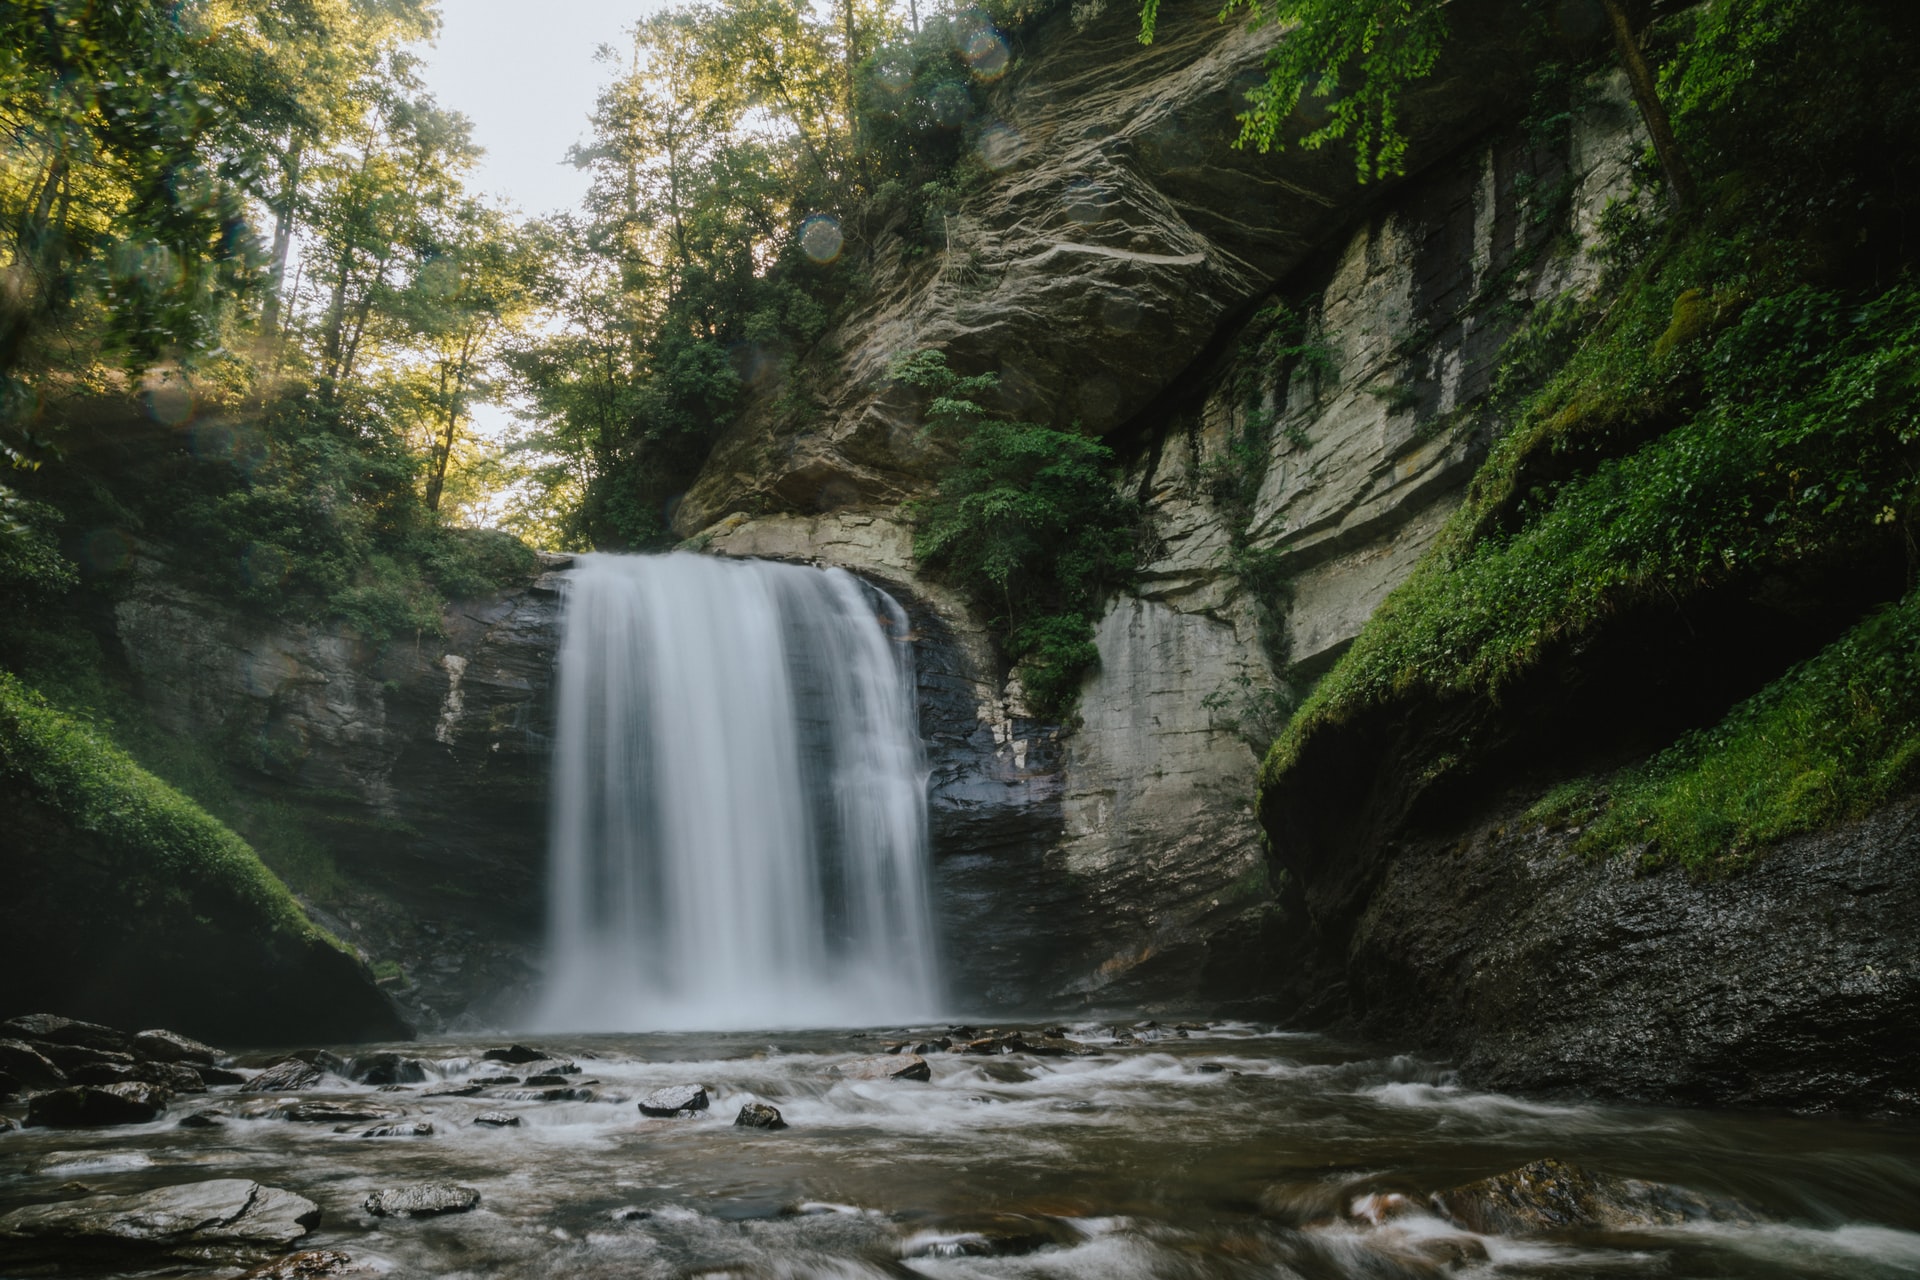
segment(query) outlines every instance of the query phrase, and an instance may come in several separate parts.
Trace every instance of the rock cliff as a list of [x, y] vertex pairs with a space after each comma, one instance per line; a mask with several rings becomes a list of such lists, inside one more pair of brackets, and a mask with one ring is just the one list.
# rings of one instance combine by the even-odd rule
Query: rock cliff
[[[993, 1006], [1172, 1005], [1204, 999], [1260, 1003], [1275, 941], [1274, 897], [1251, 797], [1255, 766], [1294, 682], [1326, 667], [1418, 557], [1459, 497], [1499, 421], [1487, 406], [1497, 354], [1531, 312], [1595, 288], [1594, 228], [1602, 208], [1629, 189], [1638, 134], [1623, 81], [1585, 85], [1573, 127], [1544, 146], [1492, 125], [1505, 88], [1497, 74], [1464, 85], [1465, 67], [1500, 67], [1497, 49], [1470, 50], [1421, 100], [1424, 173], [1366, 204], [1345, 160], [1236, 151], [1231, 112], [1270, 37], [1184, 15], [1163, 21], [1166, 43], [1130, 48], [1132, 14], [1084, 11], [1043, 34], [995, 99], [1018, 153], [956, 216], [958, 239], [931, 263], [876, 256], [874, 302], [848, 315], [822, 345], [814, 421], [805, 426], [750, 412], [712, 457], [677, 516], [707, 551], [842, 563], [890, 586], [955, 642], [921, 663], [942, 671], [948, 697], [928, 703], [935, 762], [936, 843], [960, 988]], [[961, 367], [997, 369], [1013, 412], [1109, 431], [1149, 512], [1151, 554], [1135, 592], [1112, 601], [1096, 632], [1100, 657], [1071, 726], [1034, 724], [966, 604], [916, 572], [900, 502], [929, 483], [915, 401], [883, 378], [890, 355], [940, 345]], [[1261, 618], [1244, 578], [1256, 558], [1292, 599], [1282, 616]], [[1288, 340], [1266, 341], [1284, 313]]]
[[[523, 997], [534, 975], [540, 938], [552, 657], [557, 648], [558, 594], [554, 573], [566, 560], [550, 556], [542, 577], [497, 597], [455, 602], [445, 613], [442, 636], [369, 644], [344, 628], [268, 622], [240, 613], [184, 585], [186, 577], [149, 558], [113, 611], [113, 626], [144, 703], [163, 730], [207, 742], [230, 765], [239, 785], [293, 816], [299, 838], [325, 851], [340, 879], [313, 907], [316, 916], [383, 966], [389, 990], [410, 1017], [425, 1027], [498, 1023]], [[274, 832], [254, 841], [273, 859]]]

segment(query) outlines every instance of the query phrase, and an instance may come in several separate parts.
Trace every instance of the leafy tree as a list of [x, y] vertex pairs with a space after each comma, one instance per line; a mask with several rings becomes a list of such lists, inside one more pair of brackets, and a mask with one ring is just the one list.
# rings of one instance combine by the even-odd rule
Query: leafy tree
[[[1255, 25], [1274, 23], [1291, 28], [1267, 58], [1267, 80], [1249, 92], [1240, 141], [1265, 152], [1288, 141], [1283, 132], [1306, 96], [1316, 100], [1325, 117], [1301, 136], [1298, 143], [1309, 150], [1351, 139], [1361, 181], [1402, 173], [1408, 140], [1398, 114], [1407, 87], [1432, 73], [1451, 33], [1447, 0], [1226, 0], [1221, 16], [1245, 8]], [[1624, 0], [1574, 0], [1599, 6], [1676, 202], [1684, 206], [1698, 201], [1694, 184]], [[1157, 23], [1159, 0], [1142, 0], [1142, 43], [1151, 43]], [[1514, 28], [1519, 30], [1534, 9], [1532, 0], [1509, 0]]]

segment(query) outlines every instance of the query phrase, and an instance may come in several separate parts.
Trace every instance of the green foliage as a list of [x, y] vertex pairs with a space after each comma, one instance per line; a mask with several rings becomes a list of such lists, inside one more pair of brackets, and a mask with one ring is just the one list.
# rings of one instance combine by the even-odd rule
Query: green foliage
[[[1298, 144], [1309, 150], [1351, 138], [1361, 182], [1402, 172], [1408, 140], [1399, 123], [1400, 102], [1407, 86], [1431, 73], [1449, 33], [1442, 0], [1227, 0], [1222, 15], [1244, 8], [1255, 26], [1273, 23], [1290, 28], [1267, 57], [1267, 79], [1248, 92], [1249, 108], [1241, 116], [1241, 143], [1266, 152], [1289, 141], [1282, 131], [1299, 111], [1311, 122]], [[1143, 0], [1141, 41], [1151, 42], [1157, 21], [1159, 0]]]
[[76, 568], [59, 550], [53, 531], [59, 521], [59, 513], [47, 504], [28, 501], [4, 486], [0, 486], [0, 590], [21, 603], [61, 595], [77, 582]]
[[[1920, 128], [1920, 97], [1899, 84], [1770, 111], [1773, 94], [1853, 81], [1855, 63], [1892, 65], [1920, 46], [1920, 22], [1865, 1], [1815, 8], [1790, 0], [1720, 0], [1663, 73], [1680, 104], [1675, 127], [1684, 138], [1723, 140], [1706, 168], [1714, 206], [1666, 232], [1601, 309], [1554, 318], [1511, 361], [1550, 365], [1569, 344], [1573, 351], [1496, 446], [1434, 550], [1388, 600], [1268, 754], [1262, 785], [1279, 780], [1317, 734], [1371, 706], [1460, 694], [1498, 703], [1504, 690], [1553, 655], [1587, 642], [1624, 611], [1912, 540], [1920, 508], [1920, 292], [1910, 273], [1911, 148], [1880, 149], [1882, 141]], [[1645, 818], [1680, 859], [1698, 863], [1714, 848], [1740, 848], [1859, 807], [1905, 774], [1898, 706], [1835, 674], [1849, 662], [1876, 680], [1872, 645], [1896, 643], [1910, 624], [1883, 619], [1621, 786], [1602, 836], [1618, 848]], [[1807, 777], [1769, 800], [1751, 794], [1763, 742], [1779, 743], [1786, 724], [1809, 734], [1806, 757], [1780, 749]], [[1809, 199], [1805, 174], [1825, 172], [1829, 154], [1861, 158], [1844, 205]], [[1820, 753], [1846, 760], [1851, 781], [1833, 782]], [[1509, 370], [1507, 386], [1524, 386], [1532, 371]]]
[[929, 430], [950, 443], [955, 457], [940, 472], [933, 494], [912, 505], [916, 558], [941, 579], [965, 591], [987, 614], [1037, 713], [1058, 718], [1070, 712], [1082, 677], [1097, 659], [1092, 630], [1104, 593], [1126, 584], [1137, 564], [1139, 504], [1119, 490], [1114, 480], [1112, 450], [1085, 434], [995, 418], [974, 398], [995, 386], [992, 374], [963, 377], [949, 370], [943, 353], [921, 350], [895, 361], [893, 376], [930, 394]]
[[1584, 825], [1576, 848], [1593, 855], [1635, 851], [1648, 865], [1671, 861], [1696, 870], [1735, 864], [1785, 836], [1863, 815], [1891, 796], [1920, 783], [1920, 595], [1911, 595], [1865, 620], [1837, 642], [1734, 708], [1720, 724], [1688, 735], [1651, 760], [1603, 780], [1580, 780], [1559, 789], [1534, 809], [1535, 820]]
[[161, 902], [185, 900], [198, 912], [261, 934], [320, 939], [345, 949], [339, 942], [312, 924], [284, 885], [262, 864], [249, 845], [181, 794], [157, 779], [92, 729], [55, 710], [11, 675], [0, 671], [0, 778], [56, 811], [75, 828], [92, 834], [116, 864], [127, 907], [136, 911]]

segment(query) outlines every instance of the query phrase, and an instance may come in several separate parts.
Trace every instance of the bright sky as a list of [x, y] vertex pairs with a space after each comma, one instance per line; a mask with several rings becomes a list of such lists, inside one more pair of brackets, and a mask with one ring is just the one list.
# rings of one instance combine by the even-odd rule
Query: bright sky
[[475, 140], [486, 150], [473, 184], [480, 191], [507, 198], [527, 213], [541, 213], [575, 205], [587, 188], [587, 176], [563, 162], [568, 148], [586, 135], [586, 119], [610, 70], [593, 59], [598, 44], [624, 45], [622, 30], [647, 11], [663, 5], [654, 0], [441, 0], [442, 32], [435, 48], [426, 51], [425, 80], [442, 106], [464, 113], [473, 120]]

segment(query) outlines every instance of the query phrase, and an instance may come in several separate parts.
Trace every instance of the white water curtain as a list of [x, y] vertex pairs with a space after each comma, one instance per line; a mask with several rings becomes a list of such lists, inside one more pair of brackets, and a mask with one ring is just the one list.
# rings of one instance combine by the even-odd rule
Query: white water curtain
[[564, 599], [552, 796], [549, 974], [537, 1022], [549, 1030], [711, 1029], [867, 1025], [930, 1019], [938, 1004], [934, 931], [927, 884], [926, 770], [918, 729], [906, 616], [894, 600], [842, 570], [672, 553], [660, 556], [587, 555], [576, 561]]

